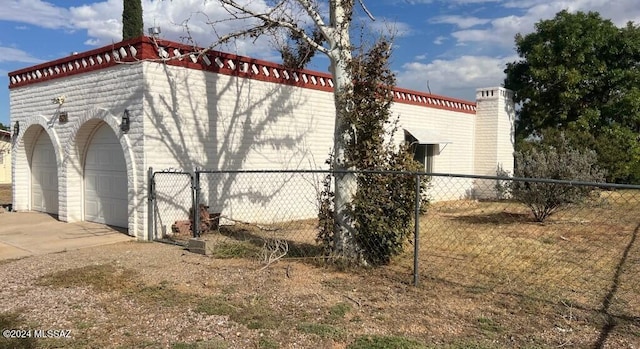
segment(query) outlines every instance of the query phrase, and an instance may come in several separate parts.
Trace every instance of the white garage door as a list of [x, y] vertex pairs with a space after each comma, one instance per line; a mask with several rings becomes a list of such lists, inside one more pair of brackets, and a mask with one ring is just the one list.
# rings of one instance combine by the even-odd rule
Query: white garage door
[[92, 138], [86, 154], [84, 176], [84, 220], [121, 227], [128, 227], [127, 191], [128, 189], [127, 182], [126, 165], [122, 148], [113, 131], [107, 125], [101, 125]]
[[51, 140], [46, 132], [41, 132], [36, 141], [31, 160], [31, 196], [32, 210], [37, 211], [58, 215], [58, 184], [57, 163], [54, 149]]

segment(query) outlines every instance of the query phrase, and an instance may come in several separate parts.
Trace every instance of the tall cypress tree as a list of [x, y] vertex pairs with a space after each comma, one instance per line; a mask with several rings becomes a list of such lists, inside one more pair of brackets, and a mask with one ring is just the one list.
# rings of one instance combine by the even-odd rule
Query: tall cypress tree
[[124, 0], [124, 5], [122, 17], [123, 27], [123, 40], [125, 40], [137, 37], [143, 34], [143, 15], [141, 0]]

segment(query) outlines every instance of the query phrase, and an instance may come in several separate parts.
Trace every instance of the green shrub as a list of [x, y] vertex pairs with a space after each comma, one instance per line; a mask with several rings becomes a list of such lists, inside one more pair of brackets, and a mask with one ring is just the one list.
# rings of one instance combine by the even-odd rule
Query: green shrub
[[[400, 254], [413, 234], [416, 194], [415, 174], [385, 174], [364, 172], [356, 174], [354, 195], [346, 207], [339, 208], [346, 214], [348, 227], [340, 226], [334, 220], [335, 209], [331, 182], [335, 179], [330, 175], [325, 178], [320, 200], [318, 241], [322, 244], [327, 255], [345, 257], [348, 263], [375, 265], [386, 265], [393, 256]], [[350, 65], [355, 81], [353, 91], [346, 91], [339, 96], [350, 106], [345, 116], [345, 123], [351, 127], [351, 137], [345, 148], [346, 167], [358, 170], [393, 171], [417, 171], [421, 167], [413, 159], [409, 145], [395, 146], [393, 138], [398, 128], [398, 121], [392, 121], [390, 108], [393, 101], [391, 92], [395, 79], [388, 65], [390, 43], [381, 39], [371, 50], [354, 58]], [[333, 164], [335, 159], [329, 158], [328, 163]], [[345, 240], [345, 231], [348, 236]]]
[[[580, 151], [563, 145], [558, 148], [553, 147], [545, 149], [532, 148], [523, 152], [515, 152], [516, 165], [513, 177], [565, 180], [587, 182], [602, 182], [605, 174], [597, 166], [597, 155], [592, 151]], [[590, 197], [593, 187], [553, 183], [546, 183], [515, 180], [509, 186], [511, 197], [529, 207], [537, 221], [542, 222], [556, 212], [574, 204], [580, 204]]]

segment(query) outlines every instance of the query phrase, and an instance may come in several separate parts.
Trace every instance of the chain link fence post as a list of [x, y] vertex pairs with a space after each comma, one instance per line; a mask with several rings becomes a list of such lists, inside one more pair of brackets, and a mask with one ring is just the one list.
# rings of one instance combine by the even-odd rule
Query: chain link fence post
[[193, 173], [192, 178], [193, 206], [192, 204], [193, 210], [193, 215], [192, 222], [193, 220], [193, 225], [192, 229], [193, 237], [196, 238], [200, 237], [200, 177], [200, 173], [197, 168]]
[[421, 190], [421, 183], [420, 174], [415, 174], [415, 181], [416, 185], [415, 188], [415, 200], [414, 233], [414, 271], [413, 280], [414, 286], [418, 287], [419, 279], [419, 252], [420, 216]]
[[156, 238], [155, 234], [156, 230], [154, 224], [154, 203], [155, 195], [154, 176], [153, 167], [149, 167], [148, 172], [147, 204], [147, 240], [150, 241], [154, 240]]

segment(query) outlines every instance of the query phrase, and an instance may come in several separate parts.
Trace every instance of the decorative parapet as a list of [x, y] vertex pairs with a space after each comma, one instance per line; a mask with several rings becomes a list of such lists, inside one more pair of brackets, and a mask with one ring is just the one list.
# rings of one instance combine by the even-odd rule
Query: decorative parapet
[[200, 48], [164, 40], [156, 40], [152, 38], [145, 37], [141, 38], [145, 42], [144, 59], [149, 60], [161, 60], [171, 65], [209, 71], [221, 74], [288, 85], [326, 91], [333, 91], [333, 81], [329, 74], [306, 70], [294, 70], [288, 69], [281, 65], [267, 61]]
[[513, 91], [507, 89], [503, 87], [491, 87], [489, 88], [482, 88], [476, 90], [476, 100], [491, 99], [496, 99], [499, 97], [505, 99], [512, 100], [514, 96]]
[[135, 62], [137, 59], [141, 59], [142, 43], [138, 38], [132, 40], [124, 41], [110, 46], [72, 55], [52, 61], [15, 71], [9, 73], [9, 89], [59, 78], [68, 76], [102, 69], [113, 66], [119, 63]]
[[423, 106], [427, 107], [461, 112], [475, 114], [476, 112], [476, 103], [458, 99], [426, 93], [420, 92], [399, 88], [394, 88], [393, 92], [394, 100], [395, 102], [404, 103]]
[[[143, 36], [93, 50], [73, 55], [9, 73], [9, 89], [111, 67], [120, 64], [132, 64], [143, 61], [160, 62], [170, 65], [214, 72], [222, 74], [330, 92], [333, 91], [333, 80], [329, 74], [306, 70], [292, 70], [275, 63], [186, 45], [170, 41]], [[474, 114], [476, 110], [476, 104], [472, 102], [399, 88], [394, 88], [393, 95], [396, 102]]]

